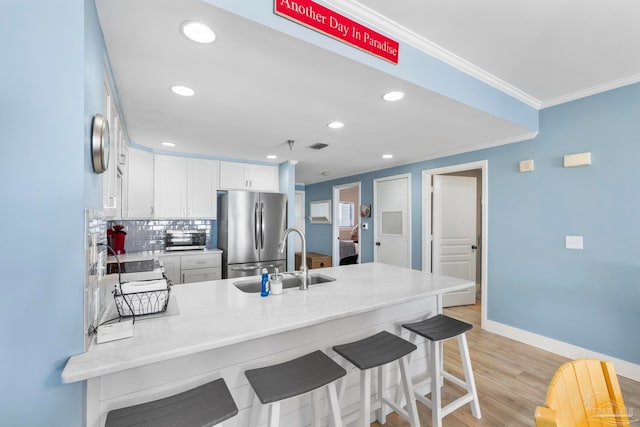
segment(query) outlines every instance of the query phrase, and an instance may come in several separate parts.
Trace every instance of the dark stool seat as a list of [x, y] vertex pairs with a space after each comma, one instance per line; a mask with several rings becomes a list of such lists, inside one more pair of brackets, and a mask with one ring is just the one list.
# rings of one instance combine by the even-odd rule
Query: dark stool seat
[[[424, 320], [401, 325], [411, 332], [410, 340], [414, 341], [417, 335], [426, 338], [429, 350], [429, 365], [427, 370], [431, 381], [431, 399], [427, 398], [416, 392], [414, 397], [432, 410], [432, 427], [442, 427], [442, 418], [466, 404], [470, 404], [472, 414], [477, 420], [481, 418], [479, 402], [473, 374], [466, 336], [466, 332], [472, 329], [473, 325], [442, 314], [438, 314]], [[464, 376], [463, 380], [445, 371], [443, 367], [443, 341], [455, 337], [457, 340], [461, 358]], [[466, 390], [465, 394], [442, 408], [441, 387], [445, 378]]]
[[437, 315], [419, 322], [401, 325], [405, 328], [432, 341], [439, 341], [455, 337], [472, 329], [472, 325], [467, 323], [445, 315], [439, 314]]
[[[351, 414], [357, 417], [359, 426], [365, 427], [370, 425], [371, 399], [371, 369], [378, 368], [378, 393], [374, 409], [378, 410], [377, 418], [380, 424], [386, 424], [386, 406], [393, 408], [397, 413], [408, 421], [412, 427], [419, 427], [419, 420], [415, 400], [407, 399], [407, 409], [401, 407], [385, 397], [386, 377], [384, 366], [397, 360], [399, 364], [404, 392], [409, 396], [413, 396], [413, 388], [411, 382], [407, 355], [418, 348], [414, 344], [386, 331], [383, 331], [355, 342], [334, 346], [333, 350], [354, 365], [360, 370], [360, 405], [357, 413]], [[341, 382], [340, 396], [344, 393], [345, 381]], [[351, 416], [344, 418], [345, 423], [351, 422]]]
[[170, 397], [124, 408], [110, 411], [107, 416], [105, 427], [132, 427], [136, 426], [155, 427], [209, 427], [220, 423], [238, 414], [238, 409], [232, 397], [224, 380], [221, 378], [214, 381]]
[[332, 347], [336, 352], [352, 363], [361, 370], [368, 369], [386, 364], [396, 360], [408, 354], [417, 349], [415, 345], [395, 335], [385, 331], [358, 341]]
[[276, 365], [245, 371], [245, 375], [262, 403], [266, 404], [303, 394], [321, 387], [338, 379], [347, 374], [344, 369], [320, 350], [298, 358]]
[[[289, 398], [315, 391], [323, 386], [327, 386], [327, 397], [335, 425], [340, 425], [340, 414], [335, 385], [335, 381], [346, 375], [346, 370], [321, 351], [316, 351], [283, 363], [245, 371], [245, 375], [259, 400], [263, 404], [269, 404], [269, 427], [278, 425], [280, 401]], [[261, 408], [255, 398], [251, 415], [250, 426], [256, 426], [260, 422]], [[315, 403], [320, 401], [317, 397], [311, 400], [315, 418], [319, 417]]]

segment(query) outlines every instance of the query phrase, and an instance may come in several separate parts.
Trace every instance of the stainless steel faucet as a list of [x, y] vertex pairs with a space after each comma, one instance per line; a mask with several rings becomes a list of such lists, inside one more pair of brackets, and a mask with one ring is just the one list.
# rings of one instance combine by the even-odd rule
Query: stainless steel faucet
[[279, 246], [280, 253], [284, 252], [285, 244], [287, 237], [290, 232], [295, 232], [301, 237], [302, 255], [301, 264], [299, 273], [300, 273], [302, 277], [302, 281], [299, 288], [301, 290], [308, 290], [308, 269], [306, 263], [306, 240], [304, 235], [302, 231], [295, 227], [289, 227], [283, 232]]

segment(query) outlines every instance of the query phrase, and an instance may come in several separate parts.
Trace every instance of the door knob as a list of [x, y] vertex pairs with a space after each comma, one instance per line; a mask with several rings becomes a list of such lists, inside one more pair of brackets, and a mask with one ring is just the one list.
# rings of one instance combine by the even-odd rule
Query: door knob
[[376, 242], [375, 244], [376, 246], [380, 246], [382, 244], [380, 242]]

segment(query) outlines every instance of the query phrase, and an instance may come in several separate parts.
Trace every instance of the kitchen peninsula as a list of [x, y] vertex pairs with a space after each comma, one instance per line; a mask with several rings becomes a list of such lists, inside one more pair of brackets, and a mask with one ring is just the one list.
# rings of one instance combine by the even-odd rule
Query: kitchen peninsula
[[[400, 335], [400, 323], [430, 316], [438, 311], [441, 294], [474, 286], [471, 282], [378, 263], [369, 263], [313, 270], [337, 280], [310, 286], [309, 290], [287, 289], [280, 295], [261, 297], [259, 293], [244, 293], [232, 284], [239, 279], [230, 279], [173, 286], [172, 295], [178, 307], [178, 314], [136, 320], [132, 338], [91, 346], [88, 351], [70, 358], [62, 374], [64, 383], [87, 380], [86, 423], [88, 427], [102, 426], [109, 410], [171, 395], [224, 376], [240, 411], [239, 415], [225, 422], [231, 426], [243, 426], [248, 424], [252, 392], [243, 374], [245, 370], [280, 362], [319, 349], [340, 361], [330, 346], [355, 340], [384, 329]], [[309, 403], [303, 398], [289, 400], [283, 408], [283, 425], [304, 425], [309, 413], [303, 407]], [[352, 387], [355, 376], [350, 376], [342, 406], [349, 406], [357, 400], [357, 387]], [[414, 370], [424, 357], [418, 354], [414, 359]], [[389, 383], [392, 387], [396, 373], [392, 371]]]

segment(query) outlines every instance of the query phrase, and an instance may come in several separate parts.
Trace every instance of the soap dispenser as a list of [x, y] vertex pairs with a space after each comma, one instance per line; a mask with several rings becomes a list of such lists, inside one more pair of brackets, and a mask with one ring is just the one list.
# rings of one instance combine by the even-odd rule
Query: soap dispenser
[[282, 276], [279, 275], [279, 273], [278, 268], [275, 268], [275, 273], [271, 280], [269, 288], [270, 288], [270, 290], [271, 294], [276, 295], [281, 294], [283, 290]]

